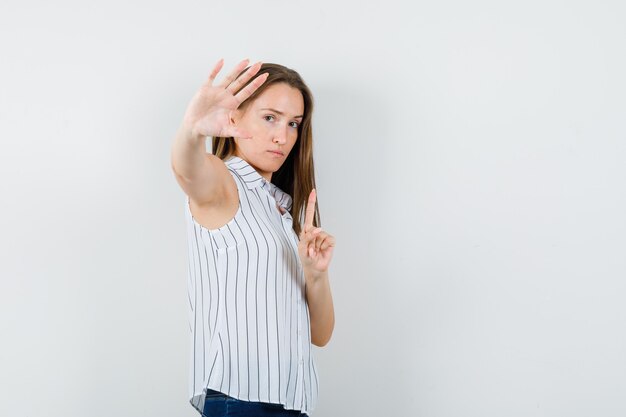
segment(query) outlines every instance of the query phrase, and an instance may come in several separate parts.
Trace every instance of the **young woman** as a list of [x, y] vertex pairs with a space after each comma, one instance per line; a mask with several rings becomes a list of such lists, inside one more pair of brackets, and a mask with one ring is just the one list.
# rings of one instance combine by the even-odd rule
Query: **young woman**
[[[172, 147], [172, 167], [178, 182], [185, 193], [189, 255], [188, 276], [189, 323], [191, 338], [189, 393], [191, 404], [204, 416], [306, 416], [314, 409], [319, 393], [318, 376], [311, 345], [322, 347], [328, 343], [334, 327], [334, 312], [328, 273], [336, 238], [321, 229], [316, 201], [311, 118], [313, 107], [312, 95], [298, 73], [281, 65], [258, 62], [246, 69], [248, 60], [241, 61], [218, 85], [213, 82], [224, 64], [221, 59], [189, 104]], [[212, 137], [212, 153], [206, 153], [206, 137]]]

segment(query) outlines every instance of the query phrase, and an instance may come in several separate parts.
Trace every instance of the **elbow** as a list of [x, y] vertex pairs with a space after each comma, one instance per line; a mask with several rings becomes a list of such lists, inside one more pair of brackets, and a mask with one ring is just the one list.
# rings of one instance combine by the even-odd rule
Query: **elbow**
[[329, 342], [334, 331], [335, 321], [334, 313], [331, 309], [331, 314], [329, 318], [322, 323], [321, 324], [316, 321], [311, 321], [311, 343], [316, 346], [321, 347], [326, 346]]
[[312, 335], [311, 339], [311, 343], [316, 346], [321, 347], [322, 347], [326, 346], [329, 342], [331, 338], [333, 332], [332, 328], [327, 334], [322, 336], [318, 335]]
[[330, 337], [323, 339], [312, 339], [312, 344], [318, 347], [323, 347], [327, 345], [330, 340]]

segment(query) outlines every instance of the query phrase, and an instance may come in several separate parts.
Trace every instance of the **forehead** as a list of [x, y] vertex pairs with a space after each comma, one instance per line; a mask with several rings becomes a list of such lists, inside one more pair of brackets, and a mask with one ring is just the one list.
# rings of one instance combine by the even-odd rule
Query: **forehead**
[[294, 116], [303, 114], [304, 108], [304, 102], [302, 94], [299, 90], [284, 83], [276, 83], [266, 88], [256, 99], [253, 106], [257, 109], [266, 108], [271, 108], [283, 112], [290, 116]]

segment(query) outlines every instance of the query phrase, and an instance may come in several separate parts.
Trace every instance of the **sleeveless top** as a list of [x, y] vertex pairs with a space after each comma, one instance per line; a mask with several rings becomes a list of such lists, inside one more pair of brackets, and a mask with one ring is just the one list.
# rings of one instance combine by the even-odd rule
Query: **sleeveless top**
[[[313, 356], [310, 332], [310, 318], [305, 296], [305, 279], [297, 248], [299, 239], [292, 227], [291, 196], [264, 178], [242, 158], [231, 156], [225, 162], [238, 187], [239, 207], [233, 219], [219, 229], [208, 229], [198, 223], [191, 214], [188, 195], [185, 204], [188, 244], [188, 316], [191, 343], [190, 350], [189, 401], [195, 409], [202, 413], [207, 387], [241, 400], [282, 404], [285, 409], [299, 410], [308, 414], [315, 407], [319, 390], [317, 370]], [[284, 208], [282, 215], [277, 204]]]

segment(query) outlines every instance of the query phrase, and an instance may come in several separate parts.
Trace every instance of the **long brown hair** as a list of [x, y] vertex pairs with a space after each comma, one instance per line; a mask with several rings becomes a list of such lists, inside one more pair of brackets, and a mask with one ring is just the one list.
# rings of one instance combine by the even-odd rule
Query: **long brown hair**
[[[313, 103], [313, 98], [309, 89], [297, 72], [284, 66], [273, 63], [262, 63], [260, 70], [257, 74], [268, 73], [268, 78], [237, 108], [244, 110], [251, 103], [267, 88], [273, 84], [284, 83], [299, 90], [303, 96], [304, 106], [303, 118], [298, 128], [298, 138], [282, 166], [277, 171], [273, 173], [271, 182], [292, 197], [292, 206], [290, 213], [293, 219], [293, 229], [299, 237], [302, 227], [308, 197], [315, 185], [315, 179], [313, 157], [312, 119]], [[214, 137], [212, 144], [212, 153], [223, 161], [235, 153], [235, 143], [232, 137]], [[322, 227], [317, 196], [313, 223], [315, 227]], [[251, 82], [256, 77], [252, 78], [236, 92], [238, 92]], [[248, 69], [240, 71], [239, 77]]]

